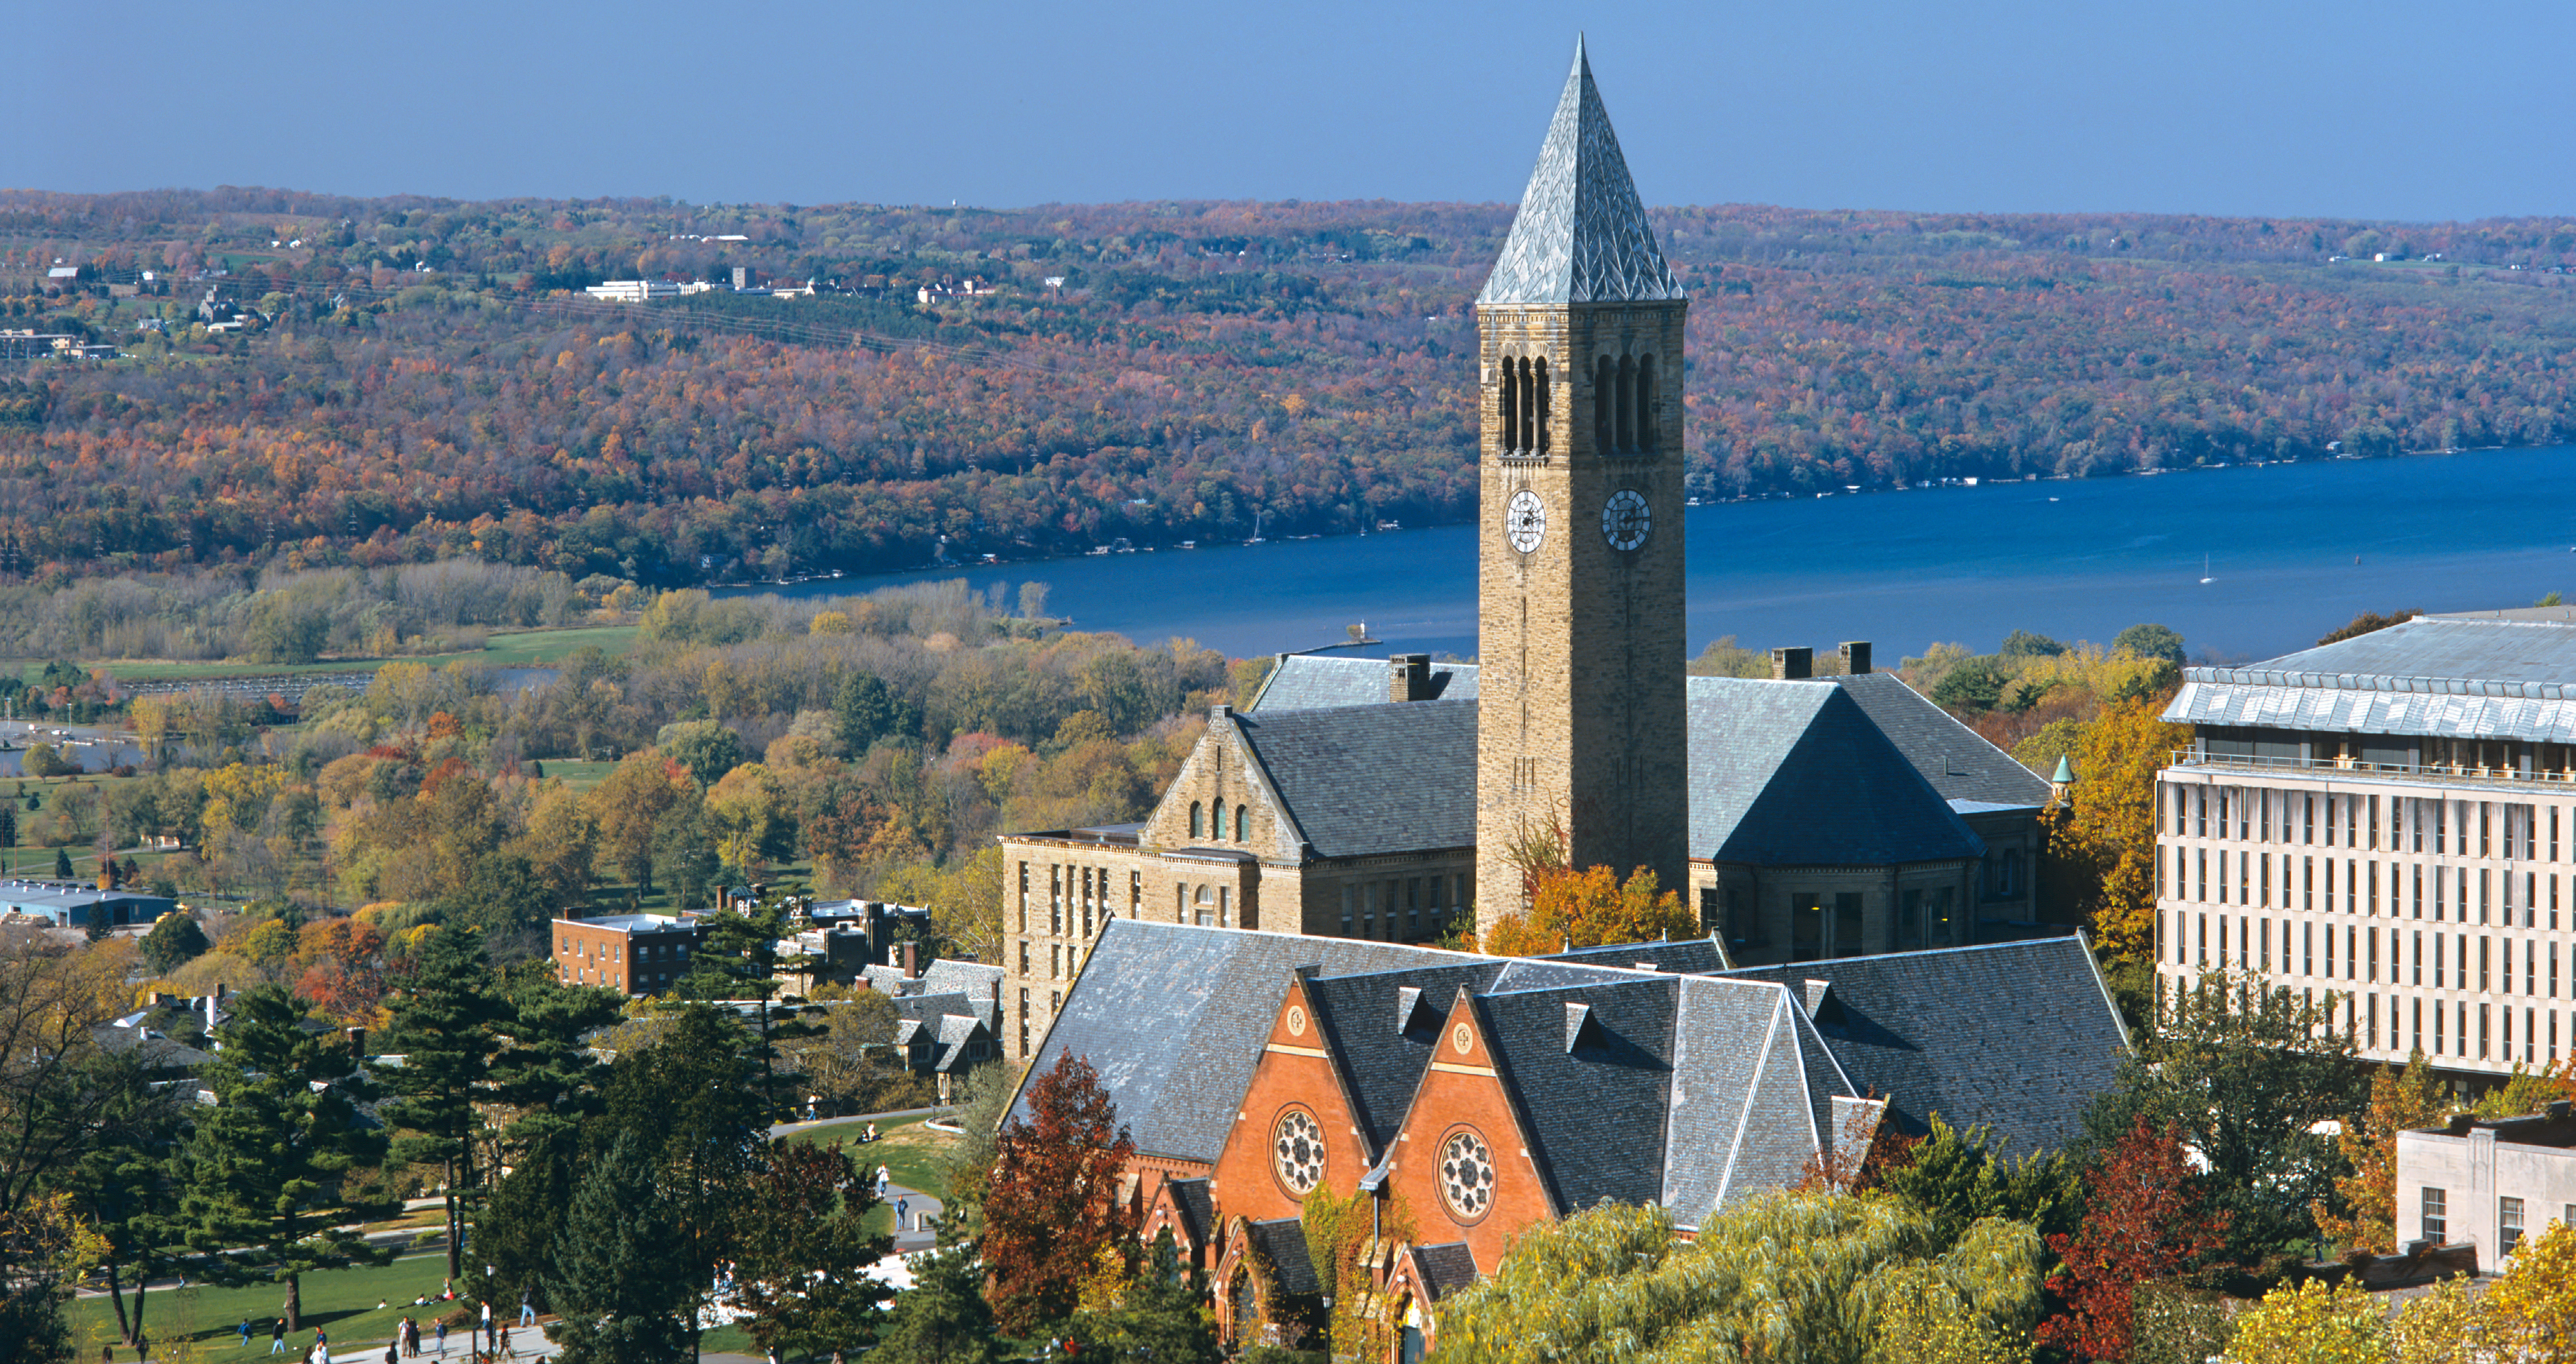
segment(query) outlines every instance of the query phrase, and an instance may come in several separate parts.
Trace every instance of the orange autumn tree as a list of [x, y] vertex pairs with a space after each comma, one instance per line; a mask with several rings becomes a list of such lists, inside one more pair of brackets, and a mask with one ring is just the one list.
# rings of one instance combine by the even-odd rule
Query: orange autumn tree
[[2336, 1191], [2350, 1215], [2340, 1215], [2321, 1201], [2311, 1209], [2320, 1233], [2353, 1248], [2386, 1255], [2396, 1250], [2396, 1138], [2400, 1131], [2431, 1127], [2441, 1122], [2451, 1110], [2421, 1049], [2417, 1049], [2404, 1068], [2376, 1067], [2373, 1072], [2368, 1106], [2359, 1123], [2348, 1124], [2336, 1141], [2352, 1172], [2335, 1180]]
[[1633, 870], [1623, 884], [1606, 864], [1577, 871], [1566, 862], [1567, 837], [1560, 826], [1515, 840], [1509, 855], [1522, 876], [1525, 911], [1503, 916], [1481, 935], [1480, 950], [1495, 956], [1547, 955], [1575, 948], [1702, 935], [1698, 920], [1685, 910], [1680, 893], [1661, 889], [1656, 873], [1642, 866]]

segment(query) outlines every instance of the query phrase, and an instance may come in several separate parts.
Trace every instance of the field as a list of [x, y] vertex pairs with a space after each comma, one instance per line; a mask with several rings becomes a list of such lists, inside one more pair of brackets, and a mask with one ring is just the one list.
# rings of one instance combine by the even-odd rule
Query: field
[[[397, 1321], [406, 1314], [432, 1319], [432, 1309], [411, 1307], [413, 1297], [438, 1294], [446, 1278], [446, 1256], [440, 1252], [404, 1257], [381, 1269], [352, 1268], [304, 1275], [301, 1285], [303, 1333], [289, 1338], [291, 1352], [310, 1348], [314, 1326], [329, 1331], [337, 1357], [346, 1345], [391, 1339]], [[270, 1346], [268, 1329], [283, 1309], [283, 1285], [263, 1282], [240, 1288], [196, 1286], [181, 1290], [156, 1290], [145, 1297], [145, 1332], [155, 1342], [202, 1341], [199, 1358], [228, 1360], [264, 1357]], [[93, 1349], [115, 1339], [115, 1310], [106, 1296], [77, 1299], [70, 1312], [75, 1340]], [[249, 1350], [239, 1346], [238, 1323], [248, 1317], [256, 1330]]]
[[[374, 658], [336, 658], [308, 664], [264, 664], [229, 661], [187, 662], [160, 660], [88, 660], [87, 667], [108, 669], [119, 681], [136, 682], [217, 680], [231, 678], [375, 671], [391, 662], [414, 661], [437, 667], [464, 660], [504, 668], [556, 664], [584, 647], [596, 647], [613, 656], [625, 653], [635, 643], [635, 626], [617, 625], [522, 631], [492, 635], [483, 649], [464, 653]], [[22, 660], [16, 665], [21, 677], [33, 677], [43, 660]]]

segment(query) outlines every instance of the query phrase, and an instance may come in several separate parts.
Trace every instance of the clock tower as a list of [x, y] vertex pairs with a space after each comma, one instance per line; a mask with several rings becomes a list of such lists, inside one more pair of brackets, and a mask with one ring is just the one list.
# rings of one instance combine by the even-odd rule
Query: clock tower
[[1523, 907], [1514, 848], [1561, 831], [1573, 867], [1652, 868], [1666, 890], [1686, 890], [1687, 773], [1682, 464], [1683, 325], [1688, 301], [1661, 255], [1578, 41], [1572, 69], [1506, 244], [1478, 300], [1481, 444], [1477, 913], [1480, 929]]

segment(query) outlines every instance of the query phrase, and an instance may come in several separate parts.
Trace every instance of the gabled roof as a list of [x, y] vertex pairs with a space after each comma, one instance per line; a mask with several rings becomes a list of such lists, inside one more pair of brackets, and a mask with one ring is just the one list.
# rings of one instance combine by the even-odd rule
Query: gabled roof
[[1579, 39], [1571, 70], [1510, 233], [1478, 300], [1479, 307], [1573, 302], [1677, 300], [1686, 297], [1661, 254], [1590, 71], [1583, 44]]
[[1294, 1217], [1247, 1223], [1248, 1234], [1270, 1259], [1278, 1289], [1288, 1295], [1312, 1297], [1321, 1293], [1322, 1287], [1312, 1263], [1301, 1221]]
[[[1666, 1164], [1665, 1121], [1672, 1080], [1679, 979], [1629, 976], [1596, 985], [1490, 994], [1476, 998], [1486, 1038], [1504, 1082], [1517, 1096], [1535, 1159], [1566, 1211], [1588, 1207], [1604, 1200], [1641, 1205], [1661, 1199]], [[1586, 1025], [1569, 1045], [1569, 1005], [1581, 1007]], [[1713, 1152], [1673, 1152], [1675, 1159], [1698, 1160]]]
[[1466, 954], [1392, 943], [1189, 926], [1117, 917], [1103, 928], [1027, 1074], [1042, 1074], [1067, 1053], [1087, 1059], [1115, 1099], [1140, 1153], [1213, 1163], [1222, 1151], [1294, 967], [1313, 965], [1322, 979], [1426, 964], [1447, 965], [1484, 961]]
[[2063, 1148], [2081, 1133], [2081, 1115], [2092, 1098], [2110, 1087], [2130, 1041], [2082, 937], [2070, 937], [1746, 968], [1724, 977], [1776, 982], [1800, 994], [1806, 981], [1828, 981], [1833, 1005], [1813, 1027], [1859, 1091], [1887, 1098], [1900, 1126], [1919, 1132], [1934, 1111], [1955, 1127], [1988, 1124], [2004, 1149], [2025, 1153]]
[[[1303, 654], [1284, 655], [1247, 710], [1269, 716], [1286, 711], [1390, 703], [1389, 660]], [[1471, 700], [1477, 697], [1478, 664], [1439, 661], [1430, 665], [1431, 698], [1439, 700]]]
[[1945, 800], [1987, 808], [2044, 806], [2049, 800], [2049, 783], [1892, 674], [1875, 672], [1829, 678], [1851, 696], [1881, 731]]
[[1381, 1156], [1396, 1136], [1442, 1033], [1443, 1012], [1461, 987], [1476, 991], [1488, 988], [1507, 966], [1503, 959], [1473, 957], [1455, 964], [1415, 965], [1399, 971], [1310, 979], [1305, 988], [1314, 1015], [1345, 1071], [1357, 1122], [1372, 1161]]
[[1424, 1286], [1435, 1303], [1475, 1282], [1479, 1276], [1470, 1247], [1463, 1241], [1431, 1246], [1415, 1246], [1410, 1249]]
[[1883, 865], [1980, 858], [1985, 846], [1844, 688], [1829, 680], [1782, 681], [1695, 676], [1687, 679], [1690, 786], [1689, 856], [1757, 865]]
[[1237, 715], [1233, 721], [1315, 856], [1329, 858], [1472, 846], [1475, 840], [1476, 703], [1446, 700]]
[[1214, 1209], [1206, 1177], [1167, 1180], [1164, 1187], [1192, 1244], [1200, 1248], [1208, 1247], [1214, 1223]]

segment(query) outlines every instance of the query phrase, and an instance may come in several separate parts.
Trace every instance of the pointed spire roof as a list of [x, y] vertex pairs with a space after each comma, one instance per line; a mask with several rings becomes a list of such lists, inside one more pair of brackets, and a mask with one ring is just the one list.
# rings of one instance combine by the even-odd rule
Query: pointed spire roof
[[1686, 297], [1659, 250], [1588, 65], [1580, 37], [1573, 66], [1508, 239], [1478, 301], [1482, 305], [1671, 300]]

